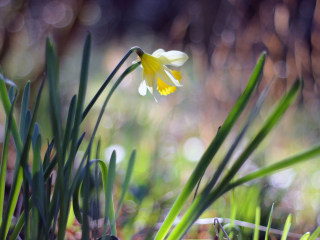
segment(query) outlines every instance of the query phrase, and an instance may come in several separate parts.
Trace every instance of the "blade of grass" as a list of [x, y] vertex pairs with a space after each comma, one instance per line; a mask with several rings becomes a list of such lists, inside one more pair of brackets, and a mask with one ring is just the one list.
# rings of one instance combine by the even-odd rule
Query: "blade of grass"
[[32, 222], [31, 229], [32, 239], [39, 239], [40, 235], [40, 215], [42, 216], [42, 220], [45, 226], [44, 226], [46, 229], [46, 222], [43, 210], [44, 196], [44, 185], [42, 169], [41, 152], [41, 137], [40, 133], [37, 137], [34, 149], [34, 158], [32, 168], [32, 183], [31, 187], [32, 191]]
[[312, 234], [309, 239], [310, 240], [316, 240], [317, 236], [318, 237], [320, 233], [320, 225]]
[[[11, 81], [6, 78], [2, 75], [2, 71], [0, 71], [0, 96], [6, 115], [9, 116], [11, 108], [11, 104], [9, 98], [6, 86], [6, 84], [8, 84], [15, 87], [17, 89], [16, 85]], [[12, 117], [12, 134], [15, 144], [17, 151], [20, 154], [22, 151], [23, 146], [19, 133], [16, 121], [14, 115]]]
[[[3, 145], [2, 156], [1, 166], [0, 179], [0, 206], [3, 206], [4, 204], [5, 185], [6, 175], [7, 164], [8, 156], [9, 143], [11, 124], [12, 124], [12, 120], [14, 105], [12, 105], [9, 115], [7, 118], [5, 132]], [[3, 207], [0, 207], [0, 228], [2, 223]]]
[[[111, 221], [112, 223], [112, 219], [110, 216], [111, 208], [113, 207], [112, 204], [112, 198], [114, 182], [115, 178], [116, 162], [116, 153], [117, 152], [113, 151], [110, 159], [108, 171], [107, 185], [107, 189], [105, 203], [105, 218], [104, 223], [103, 234], [107, 233], [106, 232], [106, 228], [108, 221], [109, 218], [110, 222], [110, 226], [112, 226]], [[117, 237], [117, 233], [116, 232], [112, 232], [114, 231], [112, 227], [111, 228], [112, 234]]]
[[90, 187], [90, 170], [89, 172], [90, 166], [90, 149], [87, 158], [87, 163], [85, 167], [85, 175], [83, 183], [83, 208], [83, 214], [82, 233], [82, 240], [89, 240], [90, 238], [90, 229], [88, 215], [89, 217], [89, 207]]
[[289, 214], [286, 220], [282, 236], [281, 235], [281, 240], [286, 240], [288, 235], [291, 224], [291, 218], [292, 218], [291, 214]]
[[273, 212], [274, 204], [272, 204], [272, 205], [269, 217], [267, 228], [265, 235], [265, 240], [268, 240], [269, 228], [270, 230], [271, 225]]
[[117, 210], [115, 216], [115, 218], [116, 220], [118, 215], [124, 200], [124, 199], [129, 187], [129, 185], [133, 171], [135, 162], [136, 154], [136, 150], [133, 150], [131, 155], [129, 161], [126, 174], [125, 179], [122, 185], [122, 189], [120, 197], [118, 204]]
[[[67, 184], [69, 185], [70, 183], [72, 170], [73, 166], [73, 162], [76, 155], [77, 143], [80, 130], [80, 126], [82, 121], [82, 113], [84, 106], [86, 91], [87, 87], [89, 67], [91, 48], [91, 34], [88, 33], [85, 40], [83, 51], [82, 59], [82, 63], [80, 77], [80, 82], [78, 92], [77, 105], [76, 105], [74, 121], [73, 130], [69, 129], [65, 129], [68, 131], [72, 131], [72, 140], [70, 149], [69, 160], [66, 171], [68, 172], [67, 179]], [[65, 144], [69, 141], [69, 138], [67, 138]]]
[[269, 132], [275, 125], [293, 101], [299, 88], [299, 81], [297, 80], [293, 85], [288, 94], [283, 97], [279, 102], [258, 132], [256, 136], [249, 144], [233, 165], [226, 175], [214, 189], [207, 196], [207, 192], [203, 191], [195, 200], [189, 208], [181, 220], [181, 221], [175, 228], [169, 236], [167, 240], [173, 240], [180, 239], [183, 235], [196, 219], [200, 216], [203, 211], [207, 208], [220, 196], [224, 193], [230, 182], [242, 165], [265, 137]]
[[64, 163], [62, 148], [62, 139], [61, 116], [60, 98], [59, 89], [59, 66], [57, 52], [56, 48], [51, 39], [47, 38], [46, 51], [46, 68], [48, 76], [49, 88], [50, 110], [50, 114], [53, 136], [54, 134], [56, 153], [57, 161], [58, 165], [56, 182], [57, 186], [54, 190], [54, 192], [60, 192], [60, 218], [58, 232], [58, 240], [63, 240], [65, 236], [66, 224], [68, 211], [67, 210], [67, 204], [66, 200], [68, 196], [65, 195], [69, 194], [65, 191], [63, 171]]
[[[93, 220], [96, 220], [96, 223], [94, 231], [94, 240], [98, 237], [99, 233], [98, 227], [98, 223], [100, 212], [99, 190], [100, 181], [99, 174], [98, 164], [96, 161], [95, 165], [94, 174], [94, 182], [95, 194], [96, 194], [95, 198], [95, 202], [96, 206], [93, 210]], [[97, 143], [96, 152], [96, 159], [101, 159], [101, 140], [100, 136]]]
[[310, 148], [304, 151], [292, 156], [278, 162], [261, 168], [237, 180], [232, 183], [226, 188], [225, 192], [229, 191], [229, 190], [245, 183], [253, 180], [259, 178], [273, 174], [286, 168], [288, 168], [295, 164], [304, 162], [305, 161], [309, 160], [319, 155], [320, 153], [320, 145], [318, 145]]
[[301, 240], [309, 240], [310, 234], [310, 232], [308, 232], [304, 234], [300, 239]]
[[[2, 224], [0, 230], [0, 239], [6, 239], [10, 224], [18, 198], [23, 178], [23, 168], [27, 165], [27, 161], [31, 142], [32, 135], [34, 130], [34, 127], [39, 108], [40, 103], [40, 99], [44, 83], [45, 77], [40, 86], [36, 99], [31, 122], [26, 140], [21, 154], [20, 156], [19, 151], [17, 154], [20, 158], [18, 171], [14, 172], [12, 187], [9, 196], [8, 200], [9, 206], [5, 210], [3, 218], [7, 221]], [[19, 137], [21, 142], [20, 135]]]
[[126, 76], [138, 67], [141, 63], [142, 62], [138, 62], [134, 64], [133, 64], [125, 70], [122, 74], [118, 79], [111, 89], [101, 109], [97, 120], [87, 148], [81, 161], [78, 169], [73, 180], [70, 188], [71, 194], [73, 194], [75, 189], [78, 182], [78, 179], [83, 165], [88, 154], [96, 134], [98, 127], [100, 123], [106, 107], [111, 97], [115, 90]]
[[30, 81], [28, 81], [24, 89], [24, 91], [22, 99], [21, 107], [20, 118], [19, 133], [21, 137], [21, 140], [24, 141], [25, 137], [25, 128], [26, 130], [25, 121], [26, 113], [28, 109], [29, 100], [30, 94]]
[[158, 232], [154, 240], [163, 240], [167, 234], [172, 225], [191, 193], [200, 178], [201, 178], [212, 159], [220, 147], [233, 126], [241, 114], [248, 102], [256, 86], [261, 78], [264, 63], [266, 54], [264, 52], [260, 57], [255, 67], [247, 85], [244, 91], [235, 104], [233, 108], [230, 112], [227, 118], [218, 132], [216, 136], [211, 143], [201, 158], [198, 164], [193, 172], [189, 178], [186, 184], [178, 197]]
[[254, 235], [253, 240], [259, 240], [259, 230], [260, 222], [261, 214], [261, 210], [259, 206], [257, 206], [256, 209], [255, 218], [255, 222]]

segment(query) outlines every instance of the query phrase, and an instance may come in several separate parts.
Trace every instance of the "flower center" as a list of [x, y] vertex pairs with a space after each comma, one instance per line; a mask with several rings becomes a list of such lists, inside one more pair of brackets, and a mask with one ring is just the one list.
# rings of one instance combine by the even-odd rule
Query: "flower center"
[[155, 74], [155, 72], [159, 70], [160, 66], [160, 64], [156, 59], [156, 58], [148, 54], [144, 53], [141, 57], [141, 63], [144, 70], [146, 74]]

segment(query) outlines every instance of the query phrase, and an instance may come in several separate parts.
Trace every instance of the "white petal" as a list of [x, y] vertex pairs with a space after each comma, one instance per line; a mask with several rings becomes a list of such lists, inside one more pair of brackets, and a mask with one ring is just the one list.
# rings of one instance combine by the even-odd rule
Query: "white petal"
[[169, 85], [171, 86], [175, 86], [180, 87], [182, 86], [178, 80], [174, 78], [174, 77], [171, 72], [166, 66], [162, 66], [157, 72], [158, 77], [164, 82]]
[[162, 49], [160, 49], [156, 50], [155, 52], [153, 52], [152, 56], [157, 57], [161, 56], [162, 54], [162, 53], [166, 52]]
[[147, 86], [149, 87], [153, 87], [156, 80], [156, 75], [154, 74], [144, 74], [144, 79], [146, 83]]
[[147, 92], [147, 87], [145, 81], [142, 81], [140, 85], [138, 90], [140, 95], [145, 96]]
[[166, 65], [170, 65], [178, 67], [184, 64], [188, 59], [188, 55], [186, 53], [179, 51], [177, 51], [173, 50], [175, 51], [164, 52], [159, 56], [157, 58], [161, 64]]

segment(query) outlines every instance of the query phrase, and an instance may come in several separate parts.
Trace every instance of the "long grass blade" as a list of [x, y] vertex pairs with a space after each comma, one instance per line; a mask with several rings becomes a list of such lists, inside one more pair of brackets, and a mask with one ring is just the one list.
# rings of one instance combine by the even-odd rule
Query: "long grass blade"
[[[106, 232], [106, 226], [108, 222], [108, 218], [110, 221], [110, 227], [111, 225], [111, 220], [112, 222], [111, 214], [110, 214], [112, 206], [112, 198], [114, 182], [115, 178], [116, 162], [116, 153], [117, 152], [113, 151], [110, 159], [108, 171], [107, 186], [107, 191], [105, 194], [106, 199], [105, 202], [105, 212], [104, 229], [103, 234], [107, 233]], [[111, 227], [112, 233], [115, 236], [118, 234], [112, 230], [113, 228]]]
[[269, 217], [267, 228], [265, 235], [265, 240], [268, 240], [269, 228], [270, 230], [271, 225], [273, 212], [274, 204], [272, 204], [272, 205]]
[[291, 167], [295, 164], [301, 163], [308, 160], [312, 159], [319, 155], [320, 155], [320, 145], [318, 145], [310, 148], [293, 156], [287, 158], [276, 163], [261, 168], [235, 181], [229, 185], [228, 186], [225, 192], [229, 191], [229, 190], [252, 180], [270, 175], [287, 168]]
[[300, 239], [301, 240], [309, 240], [310, 234], [310, 232], [308, 232], [304, 234]]
[[235, 104], [233, 108], [230, 112], [227, 118], [221, 127], [216, 136], [211, 143], [201, 158], [197, 166], [189, 178], [186, 184], [178, 197], [158, 232], [154, 240], [163, 240], [167, 234], [172, 225], [197, 183], [204, 173], [206, 169], [220, 147], [233, 126], [241, 114], [248, 102], [256, 86], [259, 82], [261, 78], [264, 63], [266, 54], [264, 52], [260, 57], [255, 67], [247, 85], [244, 91]]
[[259, 230], [260, 222], [261, 214], [261, 210], [259, 206], [257, 206], [256, 209], [255, 218], [255, 222], [254, 235], [253, 240], [259, 240]]
[[34, 158], [32, 168], [32, 183], [31, 187], [32, 191], [32, 223], [31, 227], [32, 239], [39, 239], [40, 235], [41, 226], [40, 221], [40, 217], [42, 217], [43, 225], [45, 229], [46, 227], [46, 220], [44, 214], [44, 185], [42, 168], [41, 153], [41, 137], [40, 133], [37, 137], [34, 149]]
[[181, 221], [175, 228], [169, 236], [168, 240], [180, 239], [183, 235], [196, 219], [200, 216], [203, 211], [207, 208], [222, 194], [226, 192], [225, 189], [227, 189], [230, 182], [235, 175], [243, 164], [257, 147], [260, 143], [275, 125], [293, 101], [299, 88], [299, 81], [296, 81], [293, 85], [289, 92], [283, 97], [270, 115], [265, 122], [256, 135], [236, 161], [228, 172], [225, 176], [220, 182], [208, 195], [205, 193], [198, 196], [187, 211], [181, 220]]
[[22, 99], [21, 107], [20, 118], [19, 133], [21, 137], [21, 140], [24, 141], [25, 137], [25, 130], [27, 126], [25, 124], [26, 113], [28, 109], [29, 100], [30, 94], [30, 81], [28, 81], [24, 89], [24, 91]]
[[[8, 117], [6, 123], [5, 133], [4, 138], [2, 154], [1, 168], [0, 177], [0, 206], [4, 206], [5, 183], [6, 177], [6, 172], [8, 156], [9, 143], [11, 124], [12, 124], [12, 120], [14, 105], [12, 105], [9, 116]], [[2, 224], [3, 207], [0, 207], [0, 228]]]
[[97, 120], [87, 148], [81, 161], [78, 169], [73, 180], [70, 188], [71, 194], [73, 194], [77, 184], [80, 173], [90, 149], [98, 129], [98, 127], [100, 123], [106, 107], [109, 101], [115, 90], [120, 84], [125, 77], [134, 70], [142, 63], [140, 62], [133, 64], [124, 71], [113, 86], [107, 96], [101, 109]]
[[286, 220], [282, 236], [281, 235], [281, 240], [286, 240], [288, 235], [291, 224], [291, 218], [292, 218], [291, 214], [289, 214]]
[[[45, 77], [40, 86], [36, 99], [32, 117], [31, 122], [27, 136], [21, 155], [18, 152], [18, 155], [20, 158], [18, 171], [14, 172], [13, 180], [12, 184], [12, 188], [10, 192], [8, 200], [9, 206], [5, 210], [3, 219], [6, 219], [6, 223], [1, 226], [0, 231], [0, 239], [6, 239], [10, 224], [18, 198], [23, 178], [23, 170], [27, 165], [27, 161], [33, 133], [36, 120], [39, 109], [41, 95], [44, 83]], [[21, 141], [20, 135], [19, 138]]]
[[316, 240], [316, 239], [320, 234], [320, 226], [318, 226], [318, 227], [312, 234], [309, 239], [310, 240]]
[[115, 216], [115, 218], [116, 220], [118, 215], [124, 200], [124, 199], [129, 187], [129, 185], [133, 171], [135, 162], [136, 154], [136, 150], [133, 150], [133, 151], [130, 157], [128, 165], [126, 174], [125, 179], [122, 185], [122, 189], [120, 197], [118, 204], [117, 210]]
[[[68, 186], [71, 178], [73, 163], [76, 153], [76, 148], [80, 129], [80, 125], [82, 121], [82, 114], [84, 106], [86, 92], [88, 79], [89, 65], [91, 49], [91, 34], [87, 34], [85, 41], [84, 47], [83, 51], [82, 62], [80, 77], [80, 82], [78, 91], [78, 95], [76, 108], [75, 112], [74, 123], [72, 133], [72, 141], [70, 149], [69, 159], [70, 159], [67, 166], [67, 173], [68, 171], [67, 179]], [[67, 143], [70, 139], [66, 139]], [[69, 130], [67, 131], [71, 131], [71, 129]]]

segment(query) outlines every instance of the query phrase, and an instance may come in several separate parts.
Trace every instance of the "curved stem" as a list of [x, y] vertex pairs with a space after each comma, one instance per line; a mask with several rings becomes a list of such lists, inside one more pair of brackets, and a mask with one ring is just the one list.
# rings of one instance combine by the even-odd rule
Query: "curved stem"
[[117, 72], [119, 69], [127, 59], [133, 52], [137, 52], [138, 54], [141, 50], [142, 51], [139, 47], [134, 47], [130, 49], [118, 64], [105, 81], [93, 98], [88, 105], [84, 111], [82, 115], [82, 122], [86, 116], [101, 94], [106, 87]]

